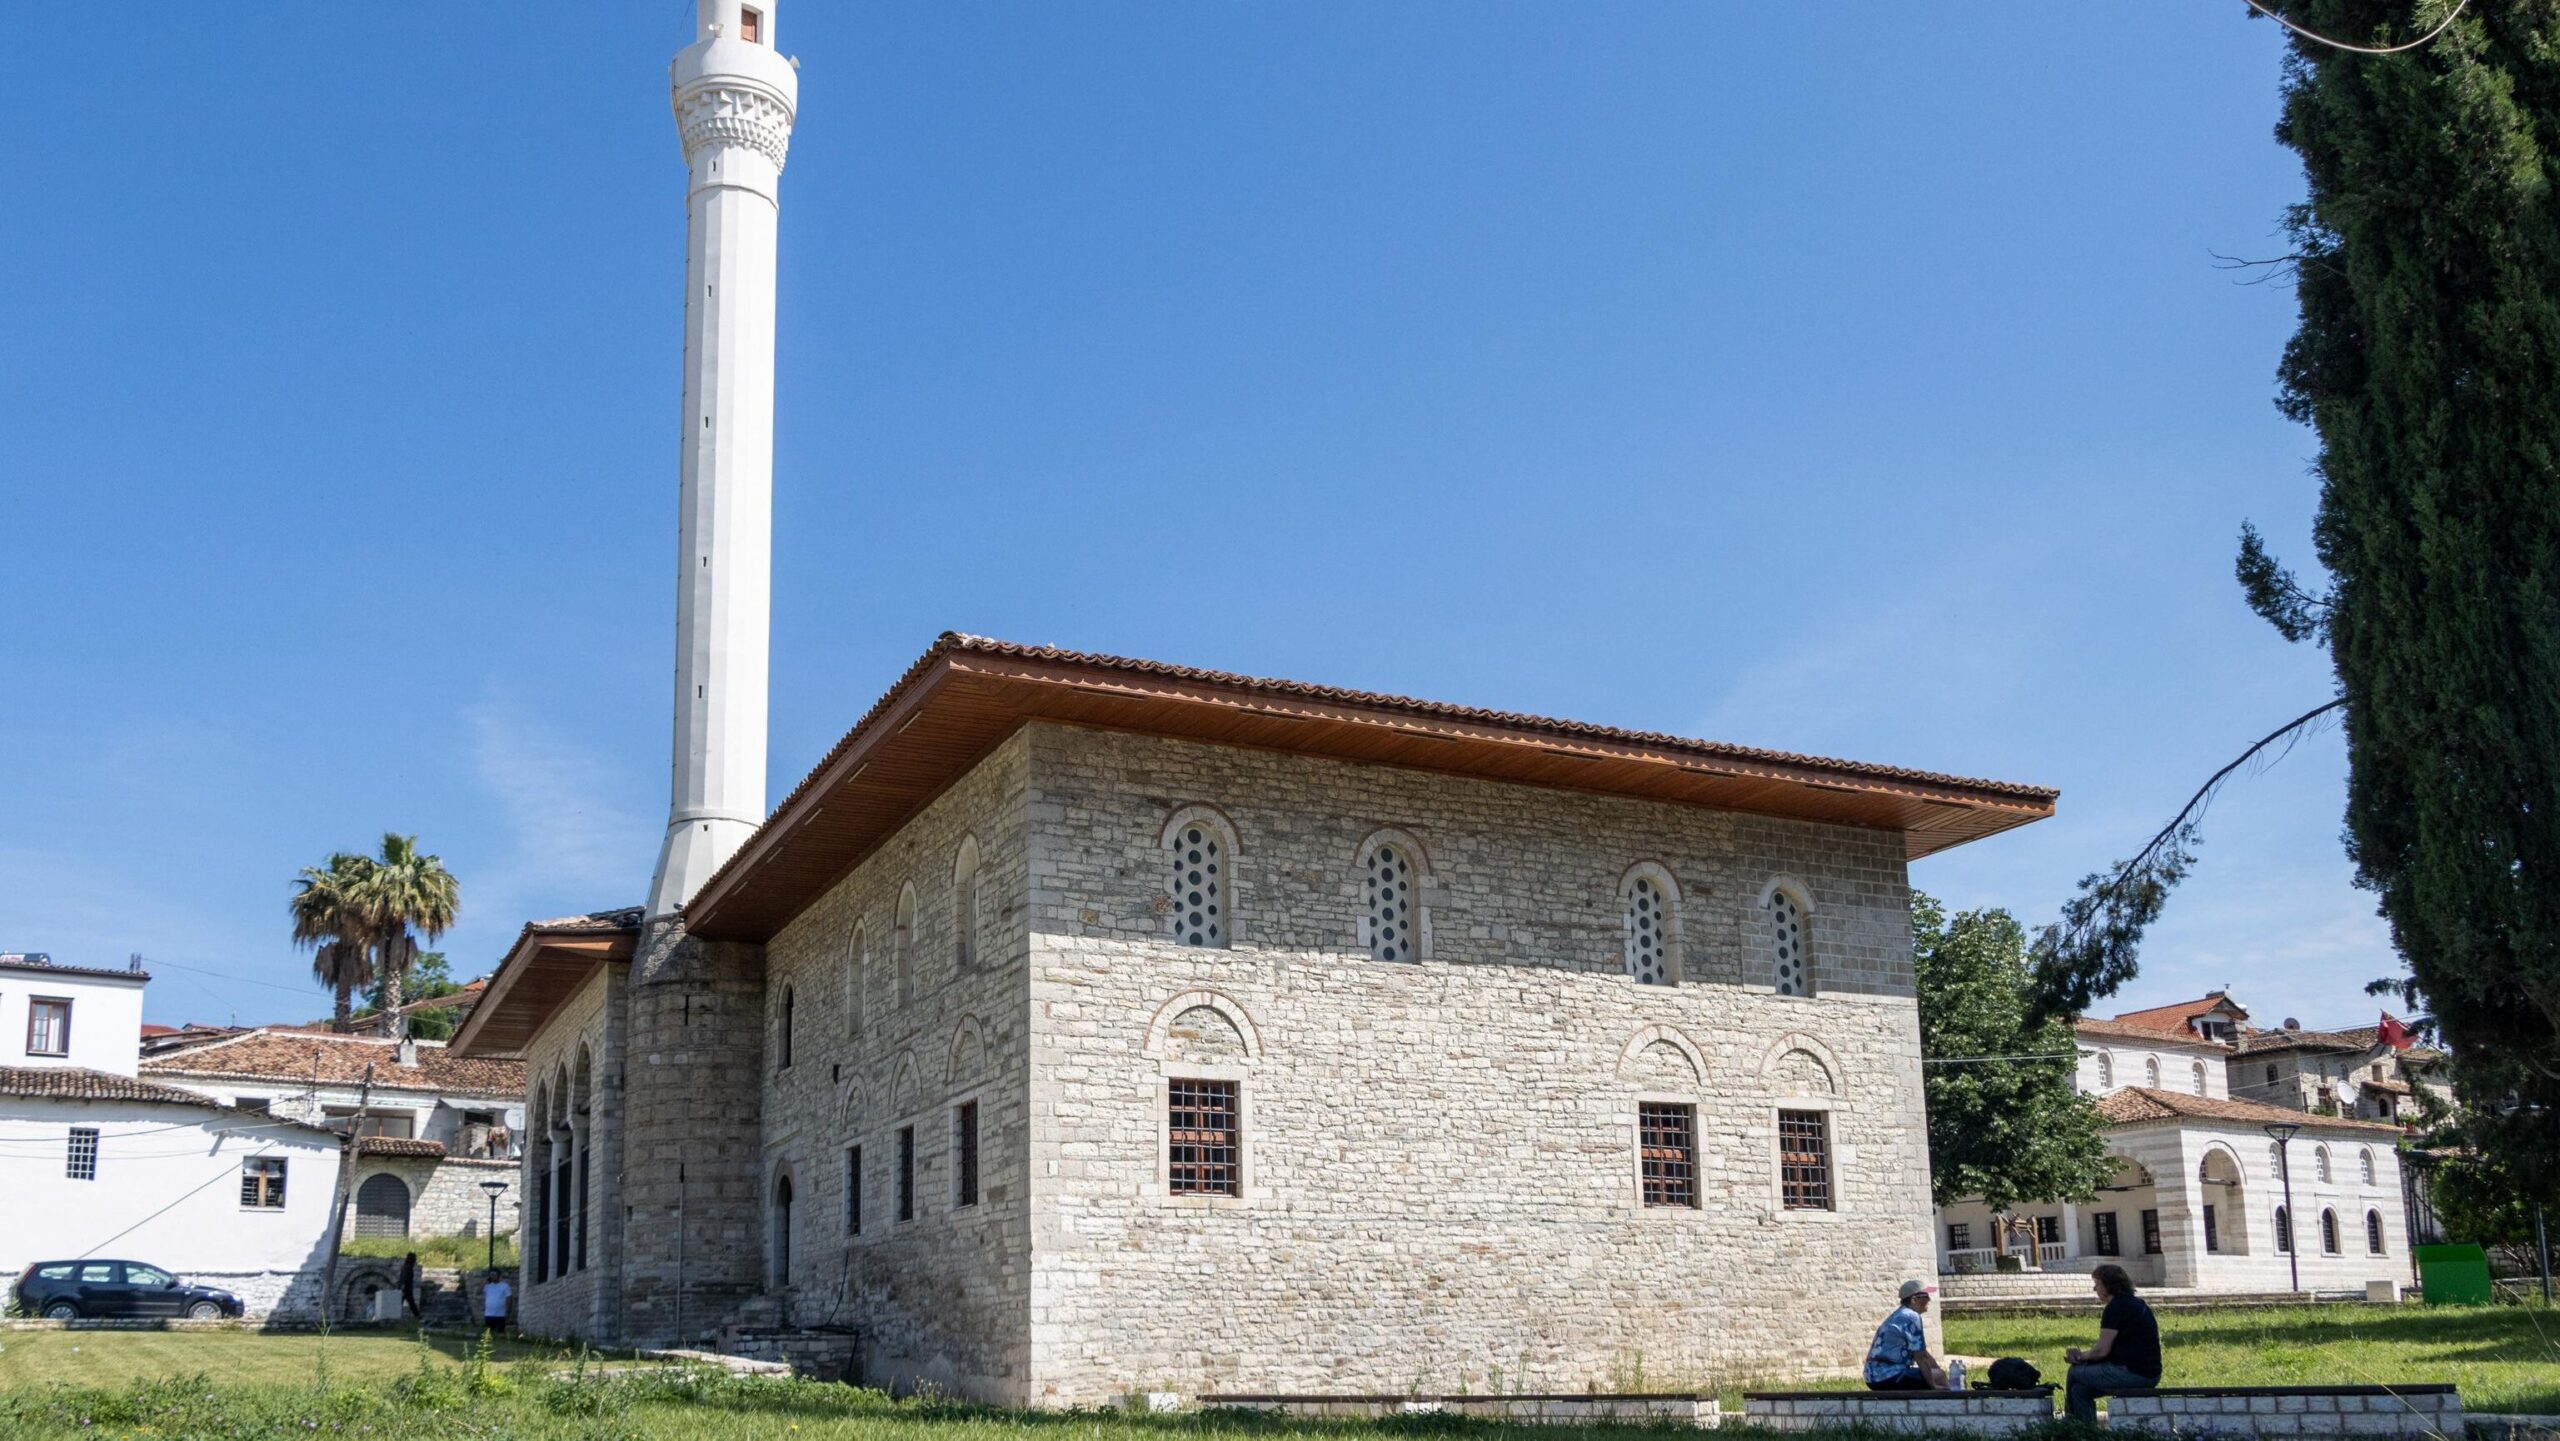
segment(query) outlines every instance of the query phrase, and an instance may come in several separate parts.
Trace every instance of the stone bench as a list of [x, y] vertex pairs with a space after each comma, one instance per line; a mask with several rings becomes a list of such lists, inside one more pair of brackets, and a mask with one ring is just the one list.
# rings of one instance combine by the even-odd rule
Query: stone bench
[[2448, 1383], [2394, 1386], [2362, 1385], [2287, 1387], [2162, 1388], [2113, 1394], [2106, 1397], [2110, 1430], [2160, 1435], [2253, 1437], [2332, 1436], [2462, 1436], [2466, 1425], [2457, 1389]]
[[1211, 1393], [1196, 1398], [1203, 1410], [1253, 1410], [1304, 1418], [1338, 1419], [1373, 1418], [1403, 1414], [1434, 1413], [1519, 1423], [1576, 1425], [1603, 1422], [1652, 1425], [1665, 1423], [1712, 1427], [1720, 1422], [1720, 1403], [1713, 1393], [1601, 1393], [1382, 1395]]
[[2021, 1389], [1948, 1391], [1774, 1391], [1745, 1393], [1745, 1422], [1751, 1426], [1769, 1431], [1800, 1432], [1855, 1428], [1884, 1432], [2000, 1434], [2051, 1423], [2055, 1416], [2053, 1386]]

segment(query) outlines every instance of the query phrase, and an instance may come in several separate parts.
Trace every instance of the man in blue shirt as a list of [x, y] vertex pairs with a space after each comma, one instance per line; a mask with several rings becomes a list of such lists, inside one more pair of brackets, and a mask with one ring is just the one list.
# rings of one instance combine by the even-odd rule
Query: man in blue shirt
[[1932, 1302], [1934, 1288], [1918, 1280], [1907, 1280], [1900, 1286], [1899, 1305], [1878, 1329], [1865, 1364], [1864, 1380], [1871, 1391], [1944, 1389], [1947, 1374], [1927, 1348], [1923, 1319]]

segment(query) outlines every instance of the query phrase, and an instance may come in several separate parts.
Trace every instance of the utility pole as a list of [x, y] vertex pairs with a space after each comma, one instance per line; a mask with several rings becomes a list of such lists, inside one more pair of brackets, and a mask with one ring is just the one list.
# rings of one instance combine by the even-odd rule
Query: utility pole
[[340, 1167], [328, 1236], [328, 1247], [320, 1309], [321, 1328], [324, 1334], [328, 1331], [343, 1232], [345, 1212], [351, 1194], [361, 1128], [369, 1109], [369, 1101], [374, 1075], [374, 1064], [368, 1061], [362, 1080], [358, 1108], [349, 1121], [347, 1134], [342, 1140]]

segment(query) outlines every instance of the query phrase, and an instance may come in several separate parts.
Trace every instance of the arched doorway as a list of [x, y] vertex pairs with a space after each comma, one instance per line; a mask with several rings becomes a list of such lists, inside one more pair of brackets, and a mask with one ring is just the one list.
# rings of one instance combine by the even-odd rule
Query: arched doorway
[[2215, 1145], [2206, 1151], [2199, 1168], [2199, 1180], [2202, 1190], [2204, 1249], [2212, 1254], [2248, 1254], [2250, 1232], [2242, 1170], [2235, 1154], [2226, 1146]]
[[408, 1187], [397, 1175], [380, 1172], [360, 1183], [355, 1198], [355, 1234], [360, 1237], [406, 1237], [409, 1232], [411, 1197]]

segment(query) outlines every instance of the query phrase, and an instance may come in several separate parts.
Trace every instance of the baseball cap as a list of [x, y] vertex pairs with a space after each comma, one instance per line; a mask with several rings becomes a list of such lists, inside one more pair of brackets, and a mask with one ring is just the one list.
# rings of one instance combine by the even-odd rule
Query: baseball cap
[[1903, 1281], [1899, 1291], [1900, 1299], [1906, 1301], [1919, 1294], [1935, 1294], [1936, 1287], [1916, 1279]]

